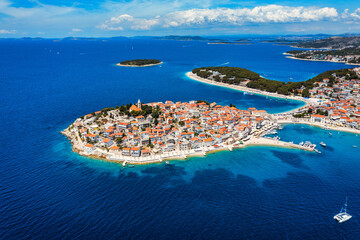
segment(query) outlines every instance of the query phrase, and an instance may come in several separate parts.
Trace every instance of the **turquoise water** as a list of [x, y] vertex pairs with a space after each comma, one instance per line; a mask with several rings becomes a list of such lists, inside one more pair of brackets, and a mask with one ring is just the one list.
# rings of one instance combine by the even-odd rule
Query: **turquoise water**
[[[102, 41], [52, 41], [0, 40], [0, 107], [1, 113], [0, 176], [0, 239], [117, 239], [121, 238], [142, 239], [203, 239], [356, 239], [360, 236], [359, 219], [360, 159], [359, 148], [353, 148], [354, 143], [360, 147], [359, 135], [332, 131], [333, 135], [329, 135], [327, 130], [303, 125], [286, 125], [279, 135], [283, 140], [297, 142], [308, 140], [317, 144], [323, 140], [328, 146], [319, 154], [292, 149], [269, 147], [251, 147], [191, 158], [186, 161], [171, 161], [171, 165], [161, 164], [123, 168], [118, 164], [85, 158], [73, 153], [67, 139], [58, 132], [63, 129], [79, 116], [107, 107], [136, 101], [139, 97], [143, 102], [173, 100], [182, 101], [201, 99], [226, 104], [232, 103], [241, 108], [255, 107], [272, 112], [281, 112], [295, 108], [303, 104], [298, 102], [246, 95], [234, 90], [207, 85], [186, 78], [184, 74], [195, 67], [224, 64], [248, 68], [272, 79], [287, 81], [291, 75], [298, 82], [329, 69], [344, 68], [343, 64], [300, 61], [285, 58], [282, 53], [291, 48], [269, 44], [239, 45], [208, 45], [203, 42], [186, 42], [127, 39]], [[158, 58], [164, 61], [164, 65], [145, 68], [119, 68], [113, 64], [131, 58]], [[346, 196], [349, 197], [349, 212], [355, 217], [340, 226], [331, 217], [340, 210]]]

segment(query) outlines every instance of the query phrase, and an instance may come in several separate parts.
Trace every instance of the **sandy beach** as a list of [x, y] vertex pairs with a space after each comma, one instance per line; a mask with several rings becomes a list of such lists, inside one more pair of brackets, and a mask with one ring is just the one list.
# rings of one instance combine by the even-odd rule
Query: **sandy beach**
[[360, 130], [344, 127], [336, 126], [328, 124], [311, 122], [304, 119], [278, 119], [277, 122], [279, 124], [300, 124], [316, 126], [322, 128], [331, 130], [348, 132], [358, 134], [360, 134]]
[[106, 159], [112, 161], [122, 163], [124, 167], [127, 164], [137, 165], [155, 163], [160, 163], [165, 161], [178, 160], [185, 160], [190, 157], [201, 157], [211, 153], [222, 151], [231, 151], [234, 149], [239, 149], [244, 148], [250, 146], [271, 146], [287, 148], [291, 148], [303, 150], [313, 152], [313, 149], [309, 148], [297, 144], [271, 139], [273, 138], [257, 137], [251, 137], [250, 139], [242, 144], [223, 146], [216, 148], [215, 147], [203, 148], [195, 150], [194, 149], [183, 151], [174, 151], [162, 154], [157, 156], [141, 157], [130, 157], [122, 156], [120, 153], [118, 154], [109, 155]]
[[292, 96], [287, 96], [275, 93], [268, 92], [243, 86], [227, 84], [214, 81], [199, 77], [191, 72], [187, 72], [186, 75], [189, 78], [200, 82], [217, 86], [224, 87], [244, 92], [252, 93], [255, 94], [265, 96], [276, 98], [301, 101], [305, 103], [305, 105], [300, 107], [299, 108], [284, 112], [281, 114], [286, 114], [298, 111], [301, 108], [307, 107], [313, 105], [317, 103], [318, 99], [309, 98], [309, 99], [297, 96], [296, 97]]
[[[307, 151], [312, 151], [314, 150], [300, 145], [282, 141], [264, 137], [257, 137], [253, 136], [248, 140], [243, 142], [243, 144], [225, 145], [217, 147], [212, 146], [210, 147], [205, 147], [197, 149], [183, 150], [184, 151], [177, 150], [160, 154], [148, 156], [142, 157], [144, 156], [138, 157], [124, 156], [119, 152], [115, 153], [100, 149], [96, 149], [94, 152], [90, 153], [85, 152], [83, 144], [74, 137], [73, 134], [66, 129], [60, 133], [68, 137], [71, 142], [73, 151], [82, 156], [97, 159], [113, 162], [119, 163], [126, 167], [126, 164], [138, 165], [156, 163], [161, 163], [165, 161], [176, 160], [185, 160], [189, 157], [200, 157], [205, 156], [210, 153], [221, 151], [232, 151], [233, 149], [237, 149], [244, 148], [248, 146], [272, 146], [288, 148], [292, 148], [299, 149]], [[78, 136], [77, 132], [75, 136]]]

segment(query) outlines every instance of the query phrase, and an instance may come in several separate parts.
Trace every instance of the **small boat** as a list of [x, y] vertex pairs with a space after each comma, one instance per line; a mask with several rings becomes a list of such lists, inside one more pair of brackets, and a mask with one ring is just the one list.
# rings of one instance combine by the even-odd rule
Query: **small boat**
[[357, 148], [357, 145], [353, 145], [354, 148]]
[[347, 213], [347, 199], [348, 199], [346, 196], [346, 201], [344, 207], [341, 208], [340, 213], [336, 214], [333, 218], [339, 223], [341, 223], [347, 221], [353, 217], [351, 215]]
[[326, 147], [326, 144], [324, 142], [320, 142], [320, 144], [322, 147]]
[[321, 151], [320, 151], [316, 149], [314, 149], [315, 152], [321, 154]]
[[329, 135], [332, 135], [331, 131], [330, 133], [329, 131]]
[[169, 161], [164, 162], [167, 164], [170, 164]]

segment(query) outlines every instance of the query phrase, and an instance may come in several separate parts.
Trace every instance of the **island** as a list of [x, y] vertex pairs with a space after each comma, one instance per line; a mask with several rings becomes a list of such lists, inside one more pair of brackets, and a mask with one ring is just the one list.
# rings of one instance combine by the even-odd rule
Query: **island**
[[312, 48], [309, 50], [295, 50], [287, 51], [284, 55], [290, 55], [287, 57], [300, 60], [319, 61], [324, 61], [344, 63], [351, 65], [360, 65], [360, 37], [329, 37], [331, 38], [322, 39], [314, 41], [304, 42], [296, 44], [292, 47], [301, 48]]
[[277, 138], [265, 137], [268, 133], [279, 126], [267, 111], [251, 108], [244, 110], [237, 109], [234, 105], [223, 106], [205, 101], [174, 102], [170, 101], [143, 104], [139, 101], [135, 104], [130, 104], [109, 108], [105, 108], [100, 111], [94, 112], [78, 118], [67, 128], [61, 132], [71, 140], [73, 150], [83, 156], [105, 159], [111, 161], [119, 162], [123, 164], [145, 164], [159, 162], [171, 159], [185, 159], [189, 156], [203, 156], [212, 151], [227, 150], [231, 151], [235, 148], [240, 148], [251, 145], [265, 145], [295, 148], [314, 152], [315, 144], [302, 145], [281, 141]]
[[116, 66], [133, 67], [142, 67], [153, 66], [158, 65], [163, 63], [159, 60], [155, 59], [135, 59], [133, 60], [129, 60], [123, 61], [115, 65], [118, 65]]
[[228, 44], [232, 45], [230, 44], [235, 45], [251, 45], [254, 43], [250, 42], [236, 42], [220, 41], [216, 41], [212, 42], [208, 42], [207, 44]]
[[290, 82], [286, 83], [262, 78], [259, 74], [246, 69], [234, 67], [207, 67], [203, 68], [199, 68], [187, 73], [188, 77], [194, 80], [209, 84], [230, 88], [244, 92], [244, 94], [253, 93], [267, 96], [305, 101], [306, 105], [294, 110], [285, 113], [273, 114], [272, 117], [278, 123], [298, 123], [314, 125], [328, 129], [351, 132], [360, 134], [360, 68], [343, 69], [326, 71], [306, 81], [300, 82]]

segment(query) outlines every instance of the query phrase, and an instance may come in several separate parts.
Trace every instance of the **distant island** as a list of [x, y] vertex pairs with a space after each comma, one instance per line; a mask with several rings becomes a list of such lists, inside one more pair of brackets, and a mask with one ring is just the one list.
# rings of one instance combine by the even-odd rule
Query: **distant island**
[[221, 39], [215, 38], [207, 38], [199, 36], [182, 36], [174, 35], [170, 35], [168, 36], [156, 37], [153, 39], [164, 40], [168, 40], [185, 41], [221, 41]]
[[284, 54], [289, 55], [289, 58], [297, 59], [301, 60], [318, 61], [324, 61], [337, 62], [355, 65], [360, 65], [360, 37], [331, 37], [329, 38], [312, 41], [298, 43], [292, 46], [298, 48], [312, 48], [312, 50], [296, 50], [288, 51]]
[[118, 66], [135, 67], [142, 67], [158, 65], [162, 63], [160, 60], [154, 59], [136, 59], [132, 60], [128, 60], [120, 62], [121, 63], [115, 64]]
[[218, 42], [216, 41], [212, 42], [208, 42], [208, 44], [226, 44], [241, 45], [251, 45], [254, 43], [250, 42], [235, 42], [219, 41]]

